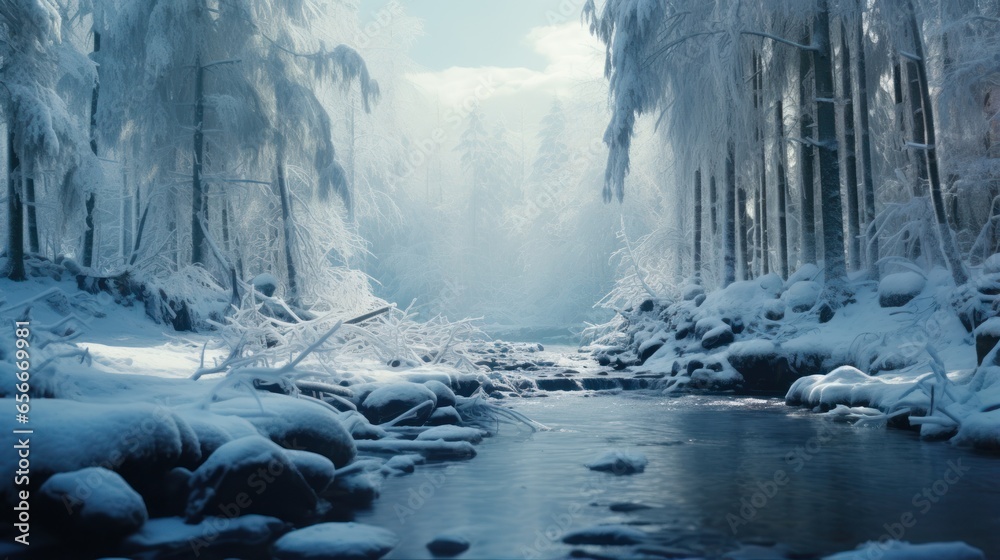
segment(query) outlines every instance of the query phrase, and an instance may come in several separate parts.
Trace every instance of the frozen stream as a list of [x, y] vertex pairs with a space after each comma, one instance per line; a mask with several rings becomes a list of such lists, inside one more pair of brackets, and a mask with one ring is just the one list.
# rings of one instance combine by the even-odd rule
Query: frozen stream
[[[1000, 557], [1000, 458], [980, 455], [942, 443], [919, 441], [915, 433], [837, 424], [774, 400], [710, 396], [663, 397], [630, 393], [590, 396], [577, 393], [553, 393], [550, 397], [517, 400], [517, 409], [553, 429], [532, 434], [507, 425], [478, 447], [478, 456], [470, 462], [424, 465], [415, 474], [387, 480], [372, 510], [360, 512], [356, 520], [389, 528], [402, 538], [388, 558], [431, 557], [424, 545], [439, 533], [458, 530], [473, 543], [462, 558], [562, 558], [575, 549], [613, 556], [635, 553], [636, 549], [564, 545], [563, 534], [602, 523], [629, 524], [650, 534], [655, 546], [682, 549], [715, 558], [743, 546], [769, 548], [768, 557], [782, 557], [778, 551], [810, 555], [849, 549], [866, 540], [877, 539], [909, 512], [915, 523], [901, 538], [915, 542], [963, 540], [983, 550], [988, 557]], [[641, 452], [650, 460], [644, 473], [619, 477], [587, 470], [583, 465], [611, 448]], [[732, 531], [730, 523], [741, 520], [741, 499], [752, 500], [760, 482], [773, 481], [780, 470], [788, 477], [772, 497], [756, 496], [756, 509], [743, 509], [751, 520]], [[614, 512], [609, 505], [628, 502], [651, 507], [629, 512]], [[926, 487], [936, 502], [913, 498]], [[946, 471], [957, 462], [961, 476]], [[947, 492], [940, 499], [934, 490]]]

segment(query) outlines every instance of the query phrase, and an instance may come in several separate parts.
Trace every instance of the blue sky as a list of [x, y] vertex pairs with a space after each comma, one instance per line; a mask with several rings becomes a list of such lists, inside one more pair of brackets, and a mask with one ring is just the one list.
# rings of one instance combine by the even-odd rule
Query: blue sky
[[[547, 63], [546, 58], [534, 50], [526, 39], [532, 28], [570, 20], [577, 21], [584, 0], [398, 0], [407, 13], [424, 20], [425, 35], [418, 40], [411, 52], [412, 58], [427, 69], [433, 71], [455, 66], [466, 67], [492, 66], [501, 67], [521, 67], [542, 71]], [[386, 4], [386, 0], [361, 0], [362, 22]]]
[[536, 17], [531, 17], [532, 12], [538, 12], [537, 0], [509, 0], [502, 2], [475, 0], [431, 0], [417, 1], [403, 2], [409, 13], [424, 20], [426, 34], [415, 44], [412, 55], [415, 60], [430, 70], [442, 70], [451, 66], [517, 66], [541, 70], [546, 61], [526, 44], [525, 37], [531, 28], [544, 23]]
[[580, 16], [585, 0], [360, 0], [360, 19], [362, 26], [399, 9], [385, 9], [393, 1], [407, 14], [423, 21], [423, 33], [409, 49], [408, 56], [419, 66], [406, 77], [441, 111], [478, 104], [492, 121], [518, 127], [523, 124], [529, 135], [555, 99], [595, 97], [594, 103], [601, 104], [606, 96], [603, 74], [604, 48], [582, 25]]

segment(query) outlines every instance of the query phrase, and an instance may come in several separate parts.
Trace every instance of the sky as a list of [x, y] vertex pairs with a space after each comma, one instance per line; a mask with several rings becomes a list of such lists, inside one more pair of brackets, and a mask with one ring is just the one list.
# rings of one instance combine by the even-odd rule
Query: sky
[[[424, 35], [417, 40], [409, 55], [422, 68], [407, 77], [445, 109], [478, 102], [489, 115], [513, 128], [524, 126], [529, 129], [547, 112], [554, 98], [579, 97], [580, 88], [607, 93], [603, 81], [603, 46], [585, 29], [580, 17], [584, 0], [395, 0], [408, 15], [423, 19]], [[373, 21], [391, 0], [361, 0], [361, 22]]]

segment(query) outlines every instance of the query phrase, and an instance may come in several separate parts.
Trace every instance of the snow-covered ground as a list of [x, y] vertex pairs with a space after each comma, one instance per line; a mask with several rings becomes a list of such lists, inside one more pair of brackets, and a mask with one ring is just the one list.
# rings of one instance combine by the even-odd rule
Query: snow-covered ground
[[[280, 558], [312, 557], [319, 552], [375, 557], [392, 548], [393, 537], [382, 529], [332, 522], [289, 533], [287, 522], [310, 524], [335, 518], [376, 498], [383, 478], [411, 473], [421, 462], [470, 459], [487, 430], [472, 426], [522, 419], [477, 397], [456, 395], [451, 386], [477, 388], [486, 377], [464, 359], [461, 348], [466, 342], [445, 331], [446, 344], [427, 351], [419, 326], [402, 317], [367, 326], [346, 326], [332, 320], [288, 329], [291, 345], [273, 350], [260, 346], [233, 352], [233, 340], [220, 331], [180, 333], [147, 317], [141, 305], [126, 307], [115, 303], [109, 295], [81, 293], [73, 282], [42, 279], [18, 284], [0, 279], [0, 315], [9, 327], [0, 332], [0, 360], [4, 360], [0, 405], [8, 408], [9, 429], [30, 429], [30, 478], [4, 477], [0, 492], [9, 507], [18, 505], [21, 491], [31, 492], [31, 532], [4, 526], [11, 538], [27, 532], [37, 554], [53, 557], [115, 553], [138, 557], [189, 556], [210, 548], [217, 554], [245, 555], [245, 546], [274, 545], [271, 553]], [[13, 474], [19, 467], [16, 452], [0, 456], [0, 471]], [[396, 328], [397, 340], [382, 342], [385, 333], [370, 330]], [[18, 380], [14, 360], [25, 361], [28, 375]], [[14, 423], [17, 406], [22, 406], [26, 421]], [[30, 331], [15, 331], [15, 319]], [[385, 352], [401, 352], [386, 361]]]
[[[921, 435], [992, 450], [1000, 449], [1000, 368], [994, 353], [986, 357], [982, 367], [977, 367], [977, 337], [966, 328], [959, 310], [978, 306], [988, 310], [992, 297], [988, 295], [997, 272], [988, 266], [979, 279], [972, 297], [963, 301], [946, 270], [936, 268], [927, 274], [909, 271], [886, 275], [879, 284], [859, 280], [852, 285], [852, 297], [840, 307], [829, 306], [823, 294], [820, 269], [808, 264], [784, 281], [774, 274], [707, 293], [695, 284], [682, 289], [678, 301], [647, 301], [608, 324], [591, 330], [595, 340], [590, 347], [601, 360], [626, 370], [664, 374], [668, 390], [703, 389], [785, 394], [789, 404], [813, 406], [822, 411], [838, 407], [870, 407], [878, 410], [841, 415], [847, 419], [920, 426]], [[981, 337], [998, 329], [995, 321], [987, 320], [975, 331]]]
[[[140, 307], [120, 307], [107, 294], [81, 294], [73, 283], [42, 280], [25, 283], [2, 282], [4, 322], [29, 318], [32, 332], [29, 421], [11, 428], [32, 428], [31, 480], [48, 480], [32, 498], [32, 542], [42, 555], [113, 554], [152, 558], [212, 552], [251, 557], [265, 550], [278, 559], [322, 556], [378, 557], [392, 550], [399, 538], [383, 528], [342, 522], [344, 512], [376, 500], [385, 477], [406, 476], [427, 461], [468, 460], [498, 418], [538, 426], [487, 399], [462, 397], [452, 390], [471, 380], [513, 394], [519, 384], [503, 385], [522, 371], [486, 374], [464, 366], [462, 360], [409, 359], [378, 360], [379, 352], [358, 352], [358, 334], [315, 330], [286, 354], [265, 353], [260, 360], [191, 378], [230, 358], [231, 343], [218, 332], [180, 333], [150, 320]], [[968, 342], [950, 322], [942, 339], [941, 361], [960, 364], [943, 375], [922, 373], [919, 359], [906, 368], [875, 377], [843, 368], [826, 377], [802, 377], [788, 397], [832, 409], [831, 414], [845, 419], [879, 420], [903, 403], [930, 412], [925, 418], [956, 418], [962, 425], [953, 441], [977, 444], [996, 436], [995, 418], [975, 407], [996, 388], [985, 379], [983, 392], [969, 389]], [[842, 310], [825, 327], [803, 331], [797, 343], [822, 345], [837, 357], [851, 324], [881, 325], [884, 337], [910, 323], [867, 303], [878, 295], [860, 290], [857, 303]], [[506, 364], [531, 363], [584, 376], [607, 373], [586, 355], [567, 348], [473, 342], [480, 358], [496, 361], [494, 349]], [[745, 282], [739, 294], [709, 295], [702, 310], [742, 309], [749, 314], [769, 290]], [[590, 469], [641, 476], [648, 462], [643, 454], [617, 452], [593, 457]], [[565, 541], [613, 545], [635, 541], [642, 531], [603, 525], [577, 531]], [[909, 547], [893, 544], [888, 557], [922, 558], [945, 553], [980, 558], [964, 544]], [[3, 404], [14, 414], [16, 390], [13, 367], [4, 367]], [[0, 333], [4, 361], [13, 363], [16, 338], [13, 328]], [[642, 366], [644, 370], [667, 367], [670, 345], [665, 345]], [[19, 482], [8, 477], [0, 489], [10, 507], [18, 503]], [[441, 550], [459, 550], [463, 544], [445, 534], [432, 543]], [[17, 471], [16, 455], [0, 456], [3, 472]], [[920, 398], [930, 386], [940, 387], [934, 407]], [[762, 341], [743, 341], [728, 347], [751, 346]], [[702, 354], [724, 358], [726, 349]], [[708, 311], [694, 322], [712, 322]], [[939, 429], [943, 424], [932, 420], [924, 425]], [[776, 346], [791, 346], [779, 335]], [[59, 514], [69, 502], [71, 515]]]

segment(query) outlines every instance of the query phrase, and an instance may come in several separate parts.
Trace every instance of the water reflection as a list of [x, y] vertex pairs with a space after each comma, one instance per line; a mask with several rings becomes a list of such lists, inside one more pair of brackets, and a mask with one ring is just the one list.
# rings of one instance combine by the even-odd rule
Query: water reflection
[[[601, 523], [630, 524], [651, 534], [656, 544], [716, 557], [745, 543], [777, 543], [790, 554], [816, 554], [842, 550], [901, 529], [901, 539], [913, 542], [964, 540], [993, 556], [1000, 555], [1000, 461], [941, 443], [920, 442], [913, 433], [832, 423], [773, 400], [688, 396], [669, 398], [633, 394], [593, 396], [568, 393], [518, 403], [519, 410], [554, 429], [530, 435], [508, 427], [479, 446], [479, 456], [470, 462], [423, 466], [415, 475], [388, 480], [373, 510], [359, 513], [358, 520], [390, 528], [400, 534], [402, 542], [389, 558], [429, 558], [424, 545], [437, 534], [459, 529], [474, 545], [462, 558], [544, 558], [564, 556], [574, 548], [560, 542], [565, 533]], [[642, 452], [650, 460], [644, 474], [620, 477], [586, 470], [582, 465], [612, 448]], [[960, 465], [963, 475], [944, 486], [949, 463]], [[647, 504], [647, 509], [617, 506], [628, 511], [611, 511], [610, 504]], [[912, 514], [912, 526], [902, 527], [901, 515]], [[914, 499], [927, 488], [930, 498]]]

